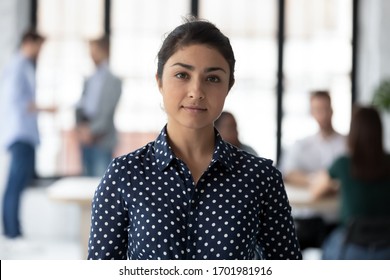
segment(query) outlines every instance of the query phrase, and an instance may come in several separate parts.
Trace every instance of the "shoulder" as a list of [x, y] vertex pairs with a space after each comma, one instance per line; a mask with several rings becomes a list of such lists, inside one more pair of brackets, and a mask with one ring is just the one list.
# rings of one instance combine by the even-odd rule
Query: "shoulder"
[[24, 57], [18, 54], [16, 54], [10, 59], [8, 63], [4, 68], [4, 72], [7, 74], [13, 74], [15, 75], [25, 73], [25, 69], [29, 66], [26, 66], [30, 63]]
[[121, 84], [122, 80], [114, 73], [108, 68], [107, 68], [105, 72], [106, 76], [110, 81], [114, 83]]
[[117, 100], [120, 96], [122, 92], [122, 81], [119, 77], [115, 76], [109, 69], [105, 75], [104, 82], [104, 88], [105, 92], [110, 93], [105, 96], [107, 96], [114, 100]]
[[348, 137], [347, 136], [336, 131], [335, 132], [333, 135], [334, 138], [337, 139], [344, 140]]
[[257, 156], [258, 155], [256, 151], [250, 146], [243, 143], [241, 143], [240, 149], [244, 150], [245, 151], [249, 152], [249, 153]]
[[120, 184], [126, 182], [128, 183], [130, 178], [141, 176], [145, 169], [153, 168], [155, 164], [153, 160], [154, 156], [153, 147], [153, 141], [127, 154], [125, 154], [115, 157], [111, 162], [103, 178], [110, 181], [121, 182]]
[[150, 142], [143, 146], [127, 154], [122, 155], [115, 158], [114, 158], [113, 162], [117, 164], [124, 164], [139, 160], [148, 156], [153, 150], [154, 141], [152, 142]]
[[318, 133], [312, 135], [310, 135], [300, 139], [296, 141], [296, 144], [301, 147], [304, 146], [309, 145], [313, 143], [318, 143], [319, 141], [319, 137], [320, 137]]
[[337, 158], [334, 161], [329, 168], [329, 171], [332, 177], [335, 177], [339, 172], [347, 174], [349, 173], [349, 168], [351, 159], [350, 158], [348, 155], [342, 155]]
[[244, 150], [242, 150], [232, 145], [230, 145], [231, 152], [233, 157], [232, 158], [232, 159], [234, 163], [234, 168], [241, 169], [247, 169], [251, 170], [252, 169], [261, 171], [261, 173], [279, 171], [273, 165], [273, 161], [270, 159], [265, 158], [257, 155], [252, 154]]
[[296, 150], [306, 146], [312, 143], [317, 141], [316, 138], [316, 134], [307, 136], [297, 139], [293, 142], [290, 144], [289, 149], [291, 149]]
[[261, 193], [265, 192], [269, 194], [268, 200], [269, 199], [274, 196], [278, 196], [285, 191], [281, 189], [284, 188], [283, 177], [281, 172], [278, 168], [274, 166], [273, 161], [270, 159], [259, 156], [253, 155], [247, 152], [238, 150], [239, 160], [236, 160], [234, 168], [236, 174], [236, 178], [246, 186], [249, 185], [253, 185], [251, 186], [257, 190], [252, 189], [251, 191], [258, 191]]
[[342, 155], [340, 156], [334, 160], [333, 164], [331, 165], [334, 166], [349, 165], [351, 159], [350, 158], [348, 155]]
[[346, 145], [347, 137], [344, 135], [337, 132], [336, 131], [332, 137], [333, 142], [334, 142], [338, 145], [346, 147]]

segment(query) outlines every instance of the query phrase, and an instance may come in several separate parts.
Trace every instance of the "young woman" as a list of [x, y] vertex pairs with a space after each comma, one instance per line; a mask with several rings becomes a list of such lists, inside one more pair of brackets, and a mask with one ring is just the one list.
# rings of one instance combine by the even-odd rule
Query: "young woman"
[[200, 20], [189, 20], [169, 33], [159, 52], [156, 79], [163, 101], [168, 120], [156, 140], [133, 152], [113, 160], [96, 191], [93, 203], [88, 259], [208, 259], [300, 259], [301, 255], [291, 215], [291, 211], [280, 172], [272, 166], [272, 161], [248, 154], [223, 141], [214, 127], [214, 122], [222, 112], [225, 100], [234, 82], [235, 57], [228, 38], [213, 24]]
[[[390, 259], [390, 244], [385, 245], [380, 243], [379, 236], [374, 237], [374, 246], [361, 244], [345, 242], [350, 237], [346, 236], [350, 225], [355, 225], [357, 220], [365, 219], [372, 222], [379, 218], [383, 228], [386, 222], [390, 227], [390, 157], [384, 151], [382, 126], [379, 114], [373, 107], [356, 107], [352, 116], [348, 142], [349, 154], [338, 158], [327, 171], [319, 175], [318, 183], [311, 187], [314, 197], [320, 197], [325, 195], [330, 191], [334, 191], [334, 186], [339, 185], [341, 200], [341, 226], [333, 231], [324, 243], [323, 248], [323, 259]], [[365, 239], [369, 238], [367, 229]], [[390, 241], [390, 237], [386, 237], [386, 242]]]

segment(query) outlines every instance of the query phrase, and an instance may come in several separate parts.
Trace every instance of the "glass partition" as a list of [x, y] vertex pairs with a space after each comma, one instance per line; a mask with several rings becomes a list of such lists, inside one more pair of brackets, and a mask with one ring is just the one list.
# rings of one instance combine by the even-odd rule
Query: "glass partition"
[[236, 58], [236, 69], [235, 73], [236, 81], [226, 101], [225, 108], [236, 116], [240, 141], [253, 147], [259, 155], [276, 161], [276, 98], [277, 44], [276, 38], [277, 30], [277, 1], [271, 0], [250, 0], [246, 1], [236, 0], [216, 0], [212, 1], [200, 0], [199, 5], [199, 17], [207, 19], [216, 24], [230, 39]]
[[352, 69], [352, 1], [322, 0], [313, 1], [309, 0], [286, 0], [286, 30], [284, 76], [285, 80], [283, 105], [284, 115], [282, 129], [282, 143], [284, 148], [288, 148], [296, 140], [313, 133], [317, 130], [317, 125], [310, 116], [309, 103], [309, 91], [316, 89], [328, 89], [331, 95], [334, 112], [333, 117], [333, 124], [336, 130], [344, 134], [348, 133], [351, 108], [351, 81], [350, 76]]

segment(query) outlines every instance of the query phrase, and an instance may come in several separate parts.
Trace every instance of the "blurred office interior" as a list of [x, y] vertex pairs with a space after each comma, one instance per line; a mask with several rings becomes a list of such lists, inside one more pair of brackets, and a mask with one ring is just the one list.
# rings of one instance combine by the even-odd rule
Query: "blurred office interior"
[[[115, 155], [124, 154], [152, 140], [165, 123], [166, 118], [161, 106], [160, 94], [155, 83], [156, 56], [164, 35], [182, 21], [182, 17], [191, 14], [207, 19], [216, 24], [230, 39], [236, 55], [236, 83], [227, 99], [225, 109], [236, 115], [241, 139], [255, 149], [261, 156], [272, 159], [276, 165], [282, 153], [296, 140], [314, 132], [317, 126], [310, 117], [308, 92], [313, 89], [329, 89], [333, 99], [335, 129], [344, 134], [348, 133], [352, 103], [369, 104], [376, 88], [382, 80], [390, 77], [390, 39], [388, 35], [390, 2], [386, 0], [143, 0], [0, 0], [0, 70], [17, 48], [22, 33], [30, 26], [35, 26], [47, 38], [37, 64], [37, 100], [40, 105], [56, 105], [60, 110], [54, 115], [42, 114], [39, 118], [41, 144], [37, 152], [36, 167], [37, 176], [36, 185], [28, 188], [23, 196], [22, 223], [27, 238], [33, 241], [34, 252], [0, 256], [2, 258], [83, 259], [79, 243], [80, 208], [76, 205], [52, 201], [46, 196], [45, 188], [58, 178], [79, 175], [82, 169], [78, 145], [74, 132], [74, 107], [81, 94], [83, 81], [94, 69], [88, 51], [88, 40], [108, 33], [112, 41], [110, 67], [124, 82], [123, 92], [115, 117], [115, 124], [121, 137]], [[0, 151], [0, 190], [2, 194], [8, 163], [7, 153]], [[386, 136], [386, 147], [390, 152], [390, 114], [383, 113]]]

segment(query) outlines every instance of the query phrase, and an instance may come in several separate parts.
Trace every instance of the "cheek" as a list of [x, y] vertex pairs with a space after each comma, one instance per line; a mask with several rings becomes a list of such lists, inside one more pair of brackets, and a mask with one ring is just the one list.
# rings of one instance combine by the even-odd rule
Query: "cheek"
[[223, 106], [225, 102], [227, 95], [227, 93], [221, 92], [217, 92], [219, 93], [211, 94], [210, 97], [211, 99], [212, 97], [213, 103], [218, 104], [218, 106]]
[[164, 75], [160, 84], [161, 85], [160, 87], [163, 91], [163, 92], [167, 94], [167, 93], [171, 94], [173, 92], [179, 91], [177, 90], [180, 89], [180, 83], [177, 82], [177, 80], [170, 78], [169, 78]]
[[172, 84], [168, 83], [164, 83], [162, 87], [160, 87], [160, 92], [162, 93], [164, 100], [168, 100], [177, 99], [178, 97], [178, 93], [179, 91], [177, 87], [176, 86], [172, 86]]
[[180, 96], [176, 87], [173, 87], [171, 86], [167, 83], [165, 83], [161, 88], [160, 86], [160, 90], [165, 109], [167, 110], [168, 108], [173, 106], [179, 102], [180, 98]]

